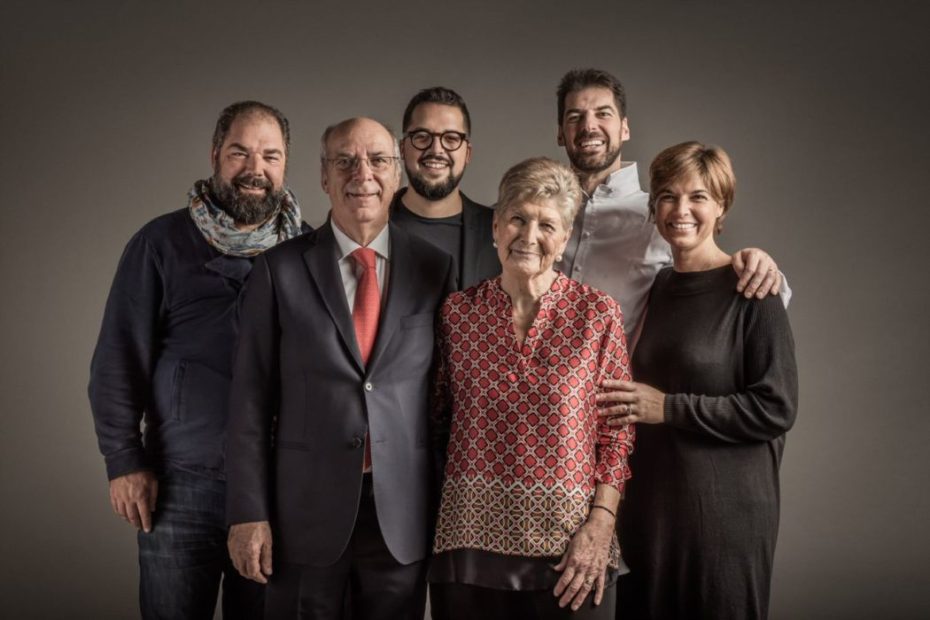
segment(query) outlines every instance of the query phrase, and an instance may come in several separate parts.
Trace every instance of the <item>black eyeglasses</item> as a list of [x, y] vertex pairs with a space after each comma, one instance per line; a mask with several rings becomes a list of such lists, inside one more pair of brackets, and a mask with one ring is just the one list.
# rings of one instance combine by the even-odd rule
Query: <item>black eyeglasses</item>
[[416, 149], [424, 151], [430, 148], [433, 144], [435, 138], [438, 137], [441, 145], [444, 149], [451, 152], [459, 149], [468, 139], [467, 134], [456, 131], [447, 131], [440, 133], [436, 133], [425, 130], [417, 130], [405, 133], [405, 136]]

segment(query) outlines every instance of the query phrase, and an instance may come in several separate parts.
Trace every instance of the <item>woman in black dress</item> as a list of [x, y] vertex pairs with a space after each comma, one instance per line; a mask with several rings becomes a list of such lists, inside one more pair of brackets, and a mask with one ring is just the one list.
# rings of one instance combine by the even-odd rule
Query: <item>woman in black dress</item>
[[659, 273], [651, 291], [648, 310], [632, 361], [634, 382], [608, 383], [616, 391], [599, 396], [602, 401], [617, 403], [603, 412], [622, 414], [617, 421], [637, 423], [637, 449], [630, 459], [633, 475], [620, 511], [620, 544], [631, 573], [620, 580], [619, 605], [623, 618], [684, 618], [743, 619], [766, 618], [779, 512], [779, 468], [786, 433], [796, 419], [797, 377], [792, 336], [783, 304], [776, 296], [751, 301], [734, 292], [737, 278], [728, 255], [717, 246], [715, 237], [732, 202], [735, 181], [728, 156], [722, 149], [688, 141], [661, 152], [650, 166], [650, 208], [658, 230], [672, 248], [674, 266]]

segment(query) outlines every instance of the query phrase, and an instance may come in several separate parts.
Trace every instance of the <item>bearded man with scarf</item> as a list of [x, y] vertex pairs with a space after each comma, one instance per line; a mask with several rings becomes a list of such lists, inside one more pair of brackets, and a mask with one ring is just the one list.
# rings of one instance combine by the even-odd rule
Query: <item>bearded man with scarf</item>
[[225, 108], [217, 121], [212, 144], [213, 177], [196, 182], [188, 195], [188, 206], [156, 218], [135, 234], [124, 250], [110, 292], [91, 368], [89, 395], [100, 449], [105, 458], [113, 511], [138, 529], [141, 613], [143, 618], [212, 619], [221, 580], [224, 618], [261, 618], [263, 605], [262, 585], [243, 579], [232, 566], [226, 548], [224, 457], [225, 433], [233, 351], [237, 333], [237, 298], [257, 254], [311, 229], [302, 222], [296, 197], [284, 184], [289, 142], [289, 124], [279, 110], [257, 101], [243, 101]]

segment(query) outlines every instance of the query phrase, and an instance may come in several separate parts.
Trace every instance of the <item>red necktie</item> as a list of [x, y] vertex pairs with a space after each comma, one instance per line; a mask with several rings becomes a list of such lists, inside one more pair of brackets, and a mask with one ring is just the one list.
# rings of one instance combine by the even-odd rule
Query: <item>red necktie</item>
[[[363, 363], [367, 365], [376, 338], [380, 311], [380, 294], [378, 284], [376, 266], [376, 255], [373, 249], [363, 247], [353, 251], [351, 255], [359, 265], [361, 272], [357, 279], [357, 285], [353, 308], [353, 321], [357, 340]], [[366, 435], [365, 448], [364, 471], [370, 471], [371, 467], [370, 438]]]

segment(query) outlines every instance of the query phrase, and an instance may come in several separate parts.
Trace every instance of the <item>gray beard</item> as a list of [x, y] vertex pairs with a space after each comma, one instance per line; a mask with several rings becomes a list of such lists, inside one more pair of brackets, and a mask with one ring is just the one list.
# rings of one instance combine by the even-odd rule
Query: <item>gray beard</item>
[[211, 189], [218, 206], [232, 218], [237, 224], [250, 226], [260, 224], [266, 221], [276, 213], [284, 199], [285, 193], [283, 189], [276, 192], [267, 188], [264, 196], [255, 196], [241, 193], [235, 185], [225, 182], [216, 175], [211, 178]]
[[461, 175], [456, 176], [450, 173], [449, 177], [444, 181], [435, 185], [431, 185], [426, 182], [423, 177], [408, 169], [406, 170], [410, 187], [419, 195], [430, 201], [437, 201], [447, 197], [457, 188], [464, 174], [464, 169]]

